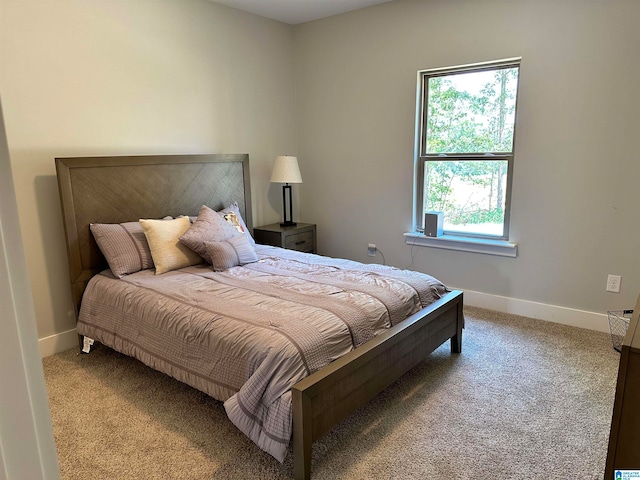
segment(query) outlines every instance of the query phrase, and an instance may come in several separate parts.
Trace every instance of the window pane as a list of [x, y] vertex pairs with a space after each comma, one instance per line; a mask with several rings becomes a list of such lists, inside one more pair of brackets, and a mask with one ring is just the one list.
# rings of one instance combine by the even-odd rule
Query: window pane
[[504, 235], [504, 222], [508, 161], [504, 160], [482, 161], [425, 161], [424, 196], [424, 211], [444, 211], [444, 231], [500, 237]]
[[512, 152], [515, 115], [515, 108], [518, 74], [518, 68], [505, 68], [496, 70], [453, 74], [428, 78], [427, 128], [426, 137], [426, 153], [467, 153]]

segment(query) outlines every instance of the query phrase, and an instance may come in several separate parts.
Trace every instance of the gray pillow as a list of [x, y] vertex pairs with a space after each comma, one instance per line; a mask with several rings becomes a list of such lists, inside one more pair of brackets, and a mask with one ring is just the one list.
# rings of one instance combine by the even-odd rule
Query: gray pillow
[[228, 241], [212, 242], [206, 242], [205, 245], [208, 251], [214, 271], [220, 272], [233, 267], [250, 263], [257, 261], [258, 257], [247, 236], [243, 235], [239, 235], [229, 239]]
[[143, 230], [139, 221], [116, 224], [90, 224], [90, 229], [114, 276], [121, 279], [124, 275], [155, 267], [149, 246]]
[[197, 218], [186, 232], [179, 238], [180, 242], [184, 244], [211, 264], [211, 259], [208, 251], [205, 245], [206, 242], [218, 242], [228, 240], [233, 237], [243, 235], [220, 215], [206, 205], [202, 205]]

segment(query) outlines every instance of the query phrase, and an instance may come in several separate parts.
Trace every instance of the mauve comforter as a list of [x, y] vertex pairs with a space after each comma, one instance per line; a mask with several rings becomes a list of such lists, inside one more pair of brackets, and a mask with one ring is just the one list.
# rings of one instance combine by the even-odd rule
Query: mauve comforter
[[291, 398], [290, 389], [292, 385], [436, 300], [449, 291], [442, 283], [425, 274], [257, 245], [258, 262], [216, 273], [206, 266], [191, 267], [156, 276], [153, 269], [116, 279], [107, 271], [93, 277], [84, 294], [77, 328], [79, 332], [221, 400], [231, 421], [261, 448], [282, 462], [286, 454], [292, 431]]

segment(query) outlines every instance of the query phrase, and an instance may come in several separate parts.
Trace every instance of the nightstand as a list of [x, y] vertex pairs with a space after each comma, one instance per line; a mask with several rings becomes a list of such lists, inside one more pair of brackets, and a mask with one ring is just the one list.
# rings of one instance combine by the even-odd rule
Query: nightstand
[[308, 253], [317, 253], [316, 242], [316, 225], [298, 222], [297, 225], [284, 227], [277, 223], [254, 228], [254, 238], [257, 244], [261, 244], [275, 246]]

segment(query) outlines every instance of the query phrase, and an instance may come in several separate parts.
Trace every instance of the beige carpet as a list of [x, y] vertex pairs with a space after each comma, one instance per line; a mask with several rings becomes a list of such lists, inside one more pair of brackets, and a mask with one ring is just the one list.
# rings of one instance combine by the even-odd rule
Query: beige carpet
[[[314, 444], [312, 474], [313, 479], [544, 479], [559, 478], [602, 479], [604, 468], [619, 356], [612, 348], [608, 334], [466, 307], [467, 326], [463, 336], [463, 354], [450, 355], [447, 342], [428, 359]], [[74, 349], [43, 359], [61, 471], [63, 479], [283, 479], [293, 477], [292, 452], [282, 465], [256, 447], [228, 421], [222, 404], [160, 373], [102, 346], [88, 355], [77, 355]]]

